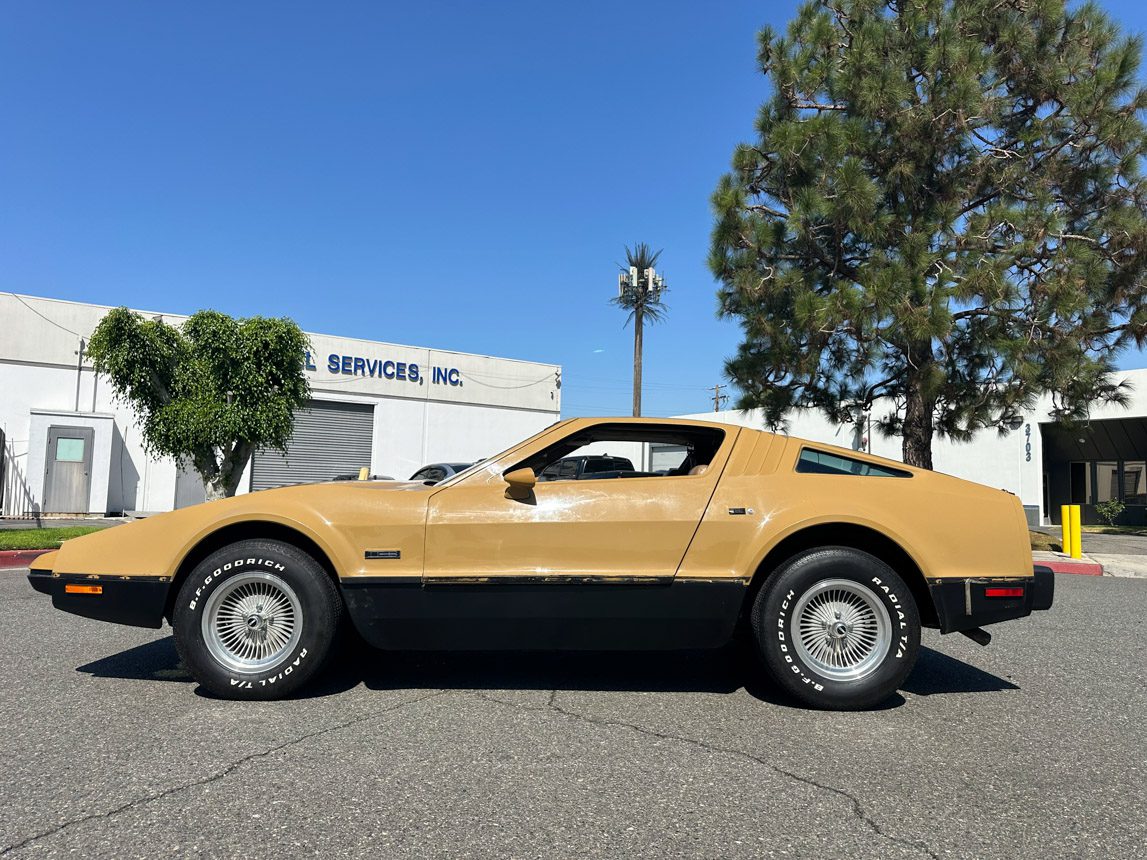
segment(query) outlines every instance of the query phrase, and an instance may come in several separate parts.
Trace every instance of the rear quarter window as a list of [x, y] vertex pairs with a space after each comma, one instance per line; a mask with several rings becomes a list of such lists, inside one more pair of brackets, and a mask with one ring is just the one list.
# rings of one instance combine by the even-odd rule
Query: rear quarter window
[[801, 473], [903, 478], [911, 477], [911, 473], [903, 470], [878, 465], [860, 460], [816, 450], [805, 448], [801, 452], [796, 465], [796, 472]]

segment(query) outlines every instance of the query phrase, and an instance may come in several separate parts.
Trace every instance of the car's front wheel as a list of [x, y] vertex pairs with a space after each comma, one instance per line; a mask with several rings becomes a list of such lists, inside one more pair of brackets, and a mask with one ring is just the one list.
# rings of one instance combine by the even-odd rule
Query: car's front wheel
[[851, 710], [872, 707], [889, 698], [906, 678], [916, 661], [920, 638], [919, 614], [910, 590], [894, 569], [868, 553], [845, 547], [828, 547], [805, 552], [785, 562], [765, 583], [756, 597], [752, 612], [752, 624], [757, 648], [772, 676], [786, 690], [807, 704], [826, 709]]
[[270, 540], [244, 540], [220, 549], [199, 563], [179, 590], [172, 618], [177, 649], [185, 666], [204, 687], [216, 695], [237, 699], [279, 699], [298, 689], [322, 668], [334, 641], [342, 616], [342, 601], [334, 582], [314, 559], [294, 546]]

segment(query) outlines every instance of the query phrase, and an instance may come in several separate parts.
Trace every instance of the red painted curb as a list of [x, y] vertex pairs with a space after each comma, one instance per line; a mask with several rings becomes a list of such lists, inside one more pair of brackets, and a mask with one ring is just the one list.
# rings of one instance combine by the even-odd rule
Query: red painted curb
[[18, 550], [0, 551], [0, 569], [16, 569], [28, 567], [30, 563], [41, 555], [54, 550], [50, 549], [40, 549], [36, 550]]
[[1103, 576], [1103, 567], [1099, 563], [1068, 560], [1038, 560], [1036, 564], [1050, 568], [1056, 573], [1095, 576]]

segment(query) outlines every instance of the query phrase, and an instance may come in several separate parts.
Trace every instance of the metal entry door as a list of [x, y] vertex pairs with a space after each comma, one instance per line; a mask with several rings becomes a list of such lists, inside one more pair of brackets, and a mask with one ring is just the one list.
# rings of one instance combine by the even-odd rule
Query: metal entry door
[[94, 432], [93, 428], [54, 426], [49, 427], [45, 460], [45, 485], [43, 511], [47, 513], [87, 513], [89, 506], [92, 454]]

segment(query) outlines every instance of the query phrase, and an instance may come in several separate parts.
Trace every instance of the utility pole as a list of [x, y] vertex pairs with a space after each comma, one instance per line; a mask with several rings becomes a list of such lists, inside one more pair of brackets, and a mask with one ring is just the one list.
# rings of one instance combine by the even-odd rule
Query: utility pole
[[[658, 274], [652, 264], [642, 270], [632, 264], [627, 271], [623, 270], [619, 273], [617, 305], [632, 310], [635, 329], [634, 345], [633, 400], [633, 417], [641, 416], [643, 331], [646, 312], [650, 311], [651, 319], [659, 319], [661, 309], [660, 298], [666, 287], [664, 277]], [[657, 255], [653, 255], [649, 262], [653, 262]]]
[[81, 337], [79, 343], [79, 348], [76, 353], [78, 357], [77, 362], [76, 390], [75, 401], [75, 412], [79, 413], [80, 394], [84, 352], [86, 348], [86, 340]]
[[713, 398], [714, 406], [714, 412], [719, 412], [723, 404], [728, 400], [728, 396], [720, 393], [721, 389], [728, 386], [725, 384], [717, 384], [712, 387], [714, 392]]

